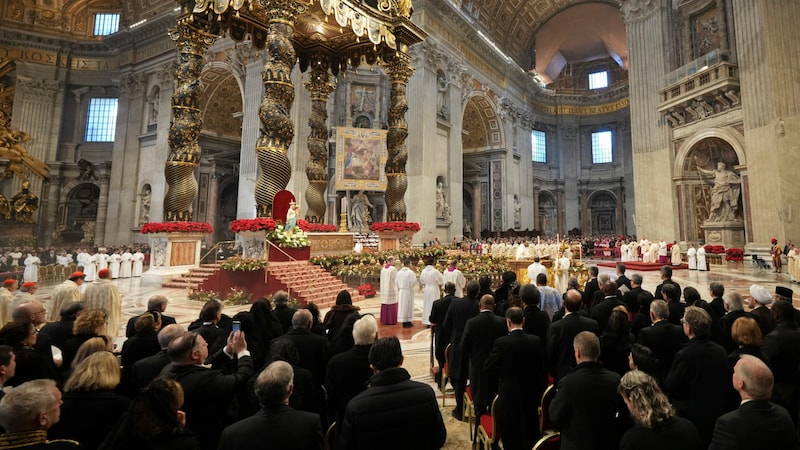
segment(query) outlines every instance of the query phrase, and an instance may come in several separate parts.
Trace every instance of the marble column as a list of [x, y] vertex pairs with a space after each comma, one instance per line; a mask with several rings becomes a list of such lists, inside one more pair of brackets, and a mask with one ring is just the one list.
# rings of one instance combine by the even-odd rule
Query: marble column
[[479, 237], [483, 227], [481, 223], [481, 187], [480, 182], [475, 182], [472, 187], [473, 191], [472, 231], [473, 236]]
[[168, 187], [164, 201], [164, 221], [190, 221], [194, 219], [192, 209], [198, 190], [197, 180], [194, 173], [201, 157], [201, 150], [198, 142], [202, 126], [202, 113], [199, 108], [200, 100], [199, 96], [200, 80], [204, 55], [209, 46], [218, 38], [214, 35], [194, 28], [186, 24], [181, 24], [175, 28], [169, 30], [170, 38], [177, 44], [179, 55], [176, 73], [177, 84], [172, 96], [172, 121], [168, 140], [170, 151], [165, 167], [165, 177]]
[[42, 205], [42, 209], [45, 216], [45, 222], [42, 231], [42, 236], [44, 240], [44, 246], [54, 245], [53, 232], [57, 227], [57, 213], [61, 190], [61, 185], [63, 184], [64, 178], [58, 174], [58, 169], [51, 167], [51, 175], [48, 179], [47, 185], [47, 195], [45, 200]]
[[97, 176], [100, 187], [97, 214], [95, 224], [95, 238], [94, 243], [97, 245], [101, 245], [105, 244], [106, 228], [109, 191], [110, 174], [101, 174]]
[[324, 223], [326, 216], [326, 193], [328, 186], [328, 157], [327, 142], [328, 138], [327, 103], [329, 96], [335, 89], [335, 84], [331, 83], [327, 60], [321, 54], [312, 58], [309, 80], [304, 84], [311, 96], [311, 113], [308, 121], [311, 129], [308, 139], [309, 160], [306, 164], [306, 173], [309, 183], [305, 193], [306, 203], [306, 220], [312, 223]]
[[556, 210], [557, 218], [557, 233], [564, 235], [566, 234], [565, 229], [565, 196], [563, 190], [556, 190], [557, 204], [557, 212]]
[[625, 218], [623, 197], [624, 197], [624, 187], [619, 187], [614, 190], [616, 197], [616, 235], [626, 235], [625, 224]]
[[579, 191], [581, 208], [581, 224], [582, 232], [584, 236], [588, 236], [592, 234], [591, 225], [591, 221], [590, 212], [588, 206], [588, 201], [589, 193], [584, 189]]
[[406, 140], [408, 133], [408, 126], [405, 115], [408, 109], [408, 103], [406, 92], [409, 78], [413, 75], [414, 70], [410, 65], [410, 57], [406, 52], [407, 48], [403, 45], [396, 54], [383, 64], [391, 83], [391, 88], [389, 116], [389, 128], [387, 136], [387, 151], [388, 155], [386, 165], [387, 187], [385, 194], [387, 209], [387, 220], [392, 221], [407, 221], [406, 204], [404, 198], [408, 183], [406, 171], [406, 166], [408, 155]]
[[537, 185], [533, 190], [533, 214], [532, 212], [533, 220], [533, 229], [541, 232], [540, 223], [539, 198], [539, 189]]
[[261, 76], [265, 52], [260, 52], [249, 44], [238, 47], [238, 56], [242, 61], [245, 68], [244, 85], [243, 120], [241, 142], [241, 149], [239, 159], [239, 176], [237, 210], [237, 219], [250, 219], [256, 216], [255, 183], [258, 172], [258, 164], [255, 152], [250, 150], [255, 148], [259, 137], [260, 129], [259, 108], [261, 99], [263, 95], [263, 87]]
[[219, 201], [219, 187], [220, 179], [225, 175], [217, 172], [210, 173], [210, 181], [209, 192], [207, 202], [207, 215], [208, 221], [212, 226], [215, 232], [211, 235], [207, 236], [209, 243], [213, 243], [218, 235], [218, 226], [217, 217]]

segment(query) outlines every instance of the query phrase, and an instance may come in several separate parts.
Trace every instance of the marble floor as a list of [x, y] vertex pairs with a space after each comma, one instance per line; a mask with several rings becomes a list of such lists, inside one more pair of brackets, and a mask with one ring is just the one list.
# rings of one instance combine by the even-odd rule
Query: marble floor
[[[704, 298], [709, 298], [708, 287], [711, 282], [722, 282], [727, 292], [738, 292], [747, 298], [751, 284], [762, 284], [772, 293], [778, 285], [795, 289], [793, 301], [796, 308], [800, 305], [800, 285], [791, 282], [787, 274], [776, 274], [743, 265], [735, 269], [724, 266], [711, 266], [711, 270], [707, 272], [676, 270], [672, 278], [683, 287], [690, 286], [696, 287]], [[202, 305], [187, 298], [187, 290], [165, 288], [140, 284], [140, 278], [115, 280], [123, 298], [123, 326], [130, 317], [144, 312], [148, 297], [161, 293], [170, 299], [167, 314], [175, 317], [178, 323], [185, 326], [196, 319]], [[439, 397], [440, 407], [442, 398], [430, 372], [430, 330], [420, 324], [423, 302], [421, 293], [415, 293], [415, 327], [403, 329], [400, 325], [379, 327], [379, 337], [398, 336], [402, 343], [405, 359], [404, 365], [411, 374], [413, 379], [431, 385]], [[448, 438], [444, 449], [470, 449], [468, 424], [452, 419], [450, 412], [454, 405], [452, 391], [448, 390], [447, 407], [441, 409], [448, 431]], [[642, 272], [644, 288], [652, 292], [660, 282], [659, 271]], [[362, 312], [379, 315], [380, 303], [377, 297], [357, 303]], [[47, 304], [54, 285], [42, 284], [36, 296]], [[246, 306], [226, 306], [224, 312], [231, 316], [250, 307]], [[600, 272], [615, 275], [612, 268], [600, 267]], [[124, 328], [118, 332], [124, 337]]]

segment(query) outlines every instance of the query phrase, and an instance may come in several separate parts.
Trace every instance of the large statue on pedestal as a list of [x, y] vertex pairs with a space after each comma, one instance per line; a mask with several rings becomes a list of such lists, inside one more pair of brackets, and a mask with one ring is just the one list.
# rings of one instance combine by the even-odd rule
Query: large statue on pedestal
[[17, 222], [26, 223], [34, 223], [33, 218], [33, 214], [39, 206], [39, 201], [38, 197], [29, 191], [30, 184], [27, 180], [22, 183], [22, 191], [14, 196], [11, 201], [11, 206], [14, 212], [15, 218]]
[[370, 208], [373, 207], [368, 197], [362, 190], [353, 197], [352, 203], [351, 216], [351, 226], [354, 230], [363, 231], [370, 226], [371, 219]]
[[733, 171], [727, 170], [725, 162], [718, 162], [716, 170], [709, 170], [696, 166], [701, 175], [713, 176], [713, 186], [711, 189], [711, 197], [709, 205], [709, 216], [706, 221], [709, 222], [727, 222], [736, 220], [736, 213], [738, 209], [738, 202], [740, 191], [741, 180]]

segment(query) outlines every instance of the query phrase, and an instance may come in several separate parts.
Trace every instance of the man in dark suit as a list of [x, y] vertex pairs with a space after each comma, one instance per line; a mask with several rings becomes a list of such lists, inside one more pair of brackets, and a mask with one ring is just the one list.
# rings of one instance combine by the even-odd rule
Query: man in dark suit
[[537, 335], [540, 339], [543, 346], [546, 341], [547, 331], [550, 325], [550, 319], [547, 313], [539, 309], [540, 297], [538, 288], [532, 284], [526, 284], [521, 287], [519, 295], [524, 305], [524, 319], [523, 330], [528, 334]]
[[658, 379], [663, 380], [671, 367], [675, 355], [681, 348], [688, 339], [680, 326], [669, 323], [667, 319], [669, 314], [668, 306], [664, 300], [654, 300], [650, 305], [650, 317], [653, 324], [649, 327], [641, 329], [638, 336], [637, 343], [646, 346], [652, 350], [655, 356], [661, 363]]
[[[156, 311], [161, 313], [161, 327], [163, 328], [176, 322], [175, 318], [164, 314], [168, 304], [168, 300], [166, 296], [158, 294], [153, 296], [148, 299], [147, 307], [147, 311]], [[135, 322], [139, 315], [136, 315], [130, 318], [126, 326], [126, 337], [131, 337], [136, 333], [135, 328]]]
[[258, 376], [255, 386], [256, 395], [262, 408], [259, 412], [252, 416], [235, 423], [225, 428], [219, 441], [218, 450], [248, 450], [256, 447], [282, 449], [325, 450], [325, 445], [321, 421], [319, 415], [303, 411], [296, 411], [288, 405], [293, 388], [293, 370], [290, 364], [283, 361], [276, 361], [269, 364]]
[[[185, 400], [182, 410], [186, 412], [186, 427], [197, 435], [200, 450], [215, 450], [223, 428], [234, 421], [238, 413], [236, 399], [248, 380], [254, 373], [253, 363], [242, 331], [230, 334], [226, 347], [209, 359], [208, 346], [201, 335], [186, 331], [172, 340], [166, 350], [173, 366], [165, 370], [165, 376], [179, 382], [183, 386]], [[201, 365], [208, 359], [212, 364], [211, 369]]]
[[725, 309], [723, 297], [724, 293], [724, 284], [717, 282], [712, 282], [709, 286], [709, 291], [712, 299], [709, 304], [713, 311], [712, 320], [719, 322], [721, 318], [725, 315], [726, 310]]
[[662, 299], [662, 292], [663, 286], [667, 284], [671, 284], [675, 286], [680, 294], [681, 290], [680, 285], [671, 279], [673, 272], [672, 267], [668, 265], [664, 265], [660, 270], [661, 277], [662, 283], [657, 286], [654, 296], [657, 299]]
[[688, 344], [676, 354], [671, 368], [664, 383], [665, 391], [670, 397], [678, 415], [691, 421], [697, 429], [705, 446], [709, 444], [716, 419], [726, 411], [730, 379], [730, 366], [728, 362], [727, 353], [724, 348], [710, 340], [709, 335], [711, 324], [711, 318], [705, 310], [697, 307], [688, 307], [682, 320], [683, 330], [689, 340]]
[[739, 293], [733, 292], [725, 296], [724, 301], [724, 305], [726, 312], [724, 316], [720, 319], [719, 324], [721, 339], [720, 345], [724, 347], [728, 353], [738, 348], [738, 344], [733, 341], [732, 334], [732, 327], [736, 319], [743, 317], [753, 317], [751, 314], [744, 311], [743, 300]]
[[576, 365], [575, 354], [573, 343], [575, 336], [582, 331], [591, 331], [599, 336], [599, 327], [596, 321], [590, 318], [582, 316], [578, 312], [582, 305], [582, 298], [576, 290], [569, 290], [564, 301], [566, 313], [564, 318], [551, 324], [548, 331], [546, 344], [550, 373], [556, 383]]
[[430, 450], [440, 449], [445, 443], [447, 434], [434, 392], [428, 385], [411, 380], [407, 371], [401, 367], [403, 358], [399, 340], [395, 337], [378, 339], [370, 349], [369, 360], [374, 374], [369, 381], [369, 386], [365, 391], [353, 398], [347, 406], [340, 430], [337, 450], [364, 449], [401, 450], [401, 449]]
[[586, 282], [585, 287], [583, 293], [583, 301], [586, 307], [590, 308], [593, 297], [595, 293], [600, 290], [599, 284], [597, 279], [599, 272], [599, 268], [596, 266], [590, 266], [589, 269], [590, 280]]
[[630, 279], [630, 283], [631, 287], [630, 290], [624, 293], [622, 299], [629, 311], [634, 314], [638, 313], [640, 309], [640, 305], [638, 301], [638, 296], [643, 290], [641, 286], [643, 280], [641, 275], [637, 273], [633, 273]]
[[465, 391], [468, 377], [467, 360], [467, 355], [462, 352], [461, 339], [467, 321], [478, 314], [479, 310], [477, 295], [479, 291], [479, 283], [472, 281], [466, 285], [466, 297], [461, 299], [456, 298], [452, 301], [444, 320], [444, 332], [449, 334], [451, 347], [449, 358], [450, 365], [448, 369], [448, 373], [455, 392], [456, 406], [452, 413], [453, 417], [462, 421], [463, 413], [463, 395]]
[[327, 339], [311, 332], [311, 328], [313, 323], [311, 312], [305, 309], [301, 309], [296, 311], [292, 319], [292, 329], [286, 334], [278, 339], [288, 339], [292, 341], [297, 349], [300, 356], [300, 366], [309, 370], [313, 375], [317, 385], [323, 385], [325, 382], [325, 372], [329, 357], [328, 347], [328, 343]]
[[600, 353], [599, 338], [592, 332], [585, 331], [577, 334], [574, 339], [574, 357], [578, 364], [575, 370], [563, 377], [557, 384], [557, 391], [549, 407], [550, 416], [559, 426], [561, 434], [561, 450], [602, 450], [618, 448], [620, 438], [616, 417], [623, 408], [621, 397], [616, 393], [620, 378], [618, 374], [604, 368], [598, 360]]
[[603, 284], [602, 291], [604, 295], [603, 299], [594, 304], [590, 312], [590, 318], [595, 320], [598, 323], [601, 334], [608, 324], [608, 321], [615, 307], [624, 305], [618, 297], [619, 292], [618, 291], [616, 282], [612, 281], [608, 281]]
[[60, 321], [48, 323], [39, 332], [49, 336], [53, 345], [63, 349], [63, 344], [69, 339], [74, 336], [73, 331], [74, 322], [78, 314], [84, 310], [84, 304], [81, 302], [73, 302], [64, 304], [60, 312]]
[[185, 331], [182, 326], [175, 324], [171, 324], [161, 329], [158, 333], [158, 341], [162, 351], [154, 355], [135, 362], [132, 367], [123, 368], [124, 380], [127, 387], [126, 392], [134, 394], [140, 389], [145, 387], [160, 374], [163, 369], [170, 363], [170, 359], [167, 350], [170, 343], [176, 336], [182, 335]]
[[669, 311], [668, 321], [673, 324], [680, 325], [685, 309], [685, 305], [681, 303], [680, 299], [681, 297], [681, 293], [680, 288], [673, 284], [665, 284], [661, 291], [663, 298], [667, 303]]
[[190, 330], [200, 334], [208, 344], [209, 348], [209, 354], [214, 354], [226, 344], [227, 337], [229, 333], [218, 326], [222, 313], [222, 304], [215, 300], [209, 300], [202, 308], [200, 314], [201, 323], [199, 327], [193, 328]]
[[[616, 283], [618, 287], [621, 291], [627, 291], [632, 289], [631, 280], [625, 275], [626, 269], [625, 264], [620, 262], [616, 267], [616, 272], [617, 276]], [[622, 287], [625, 286], [625, 289]]]
[[378, 326], [374, 316], [366, 314], [354, 323], [352, 333], [355, 345], [349, 350], [335, 355], [329, 360], [326, 372], [326, 380], [325, 385], [328, 396], [328, 404], [331, 415], [331, 419], [341, 424], [347, 404], [354, 397], [365, 390], [367, 381], [373, 374], [368, 361], [369, 350], [376, 339]]
[[751, 300], [749, 305], [753, 308], [750, 313], [756, 320], [763, 336], [767, 335], [776, 327], [776, 322], [770, 310], [767, 306], [773, 302], [772, 294], [763, 286], [754, 284], [749, 288]]
[[485, 414], [497, 392], [497, 380], [487, 376], [484, 364], [497, 338], [508, 335], [508, 331], [505, 320], [494, 313], [494, 300], [492, 296], [487, 294], [480, 298], [480, 311], [478, 315], [468, 320], [465, 326], [460, 344], [462, 353], [468, 356], [469, 365], [468, 372], [469, 382], [472, 388], [473, 400], [475, 408], [475, 418]]
[[769, 361], [774, 375], [774, 384], [773, 401], [788, 410], [796, 425], [798, 421], [798, 409], [800, 409], [800, 328], [794, 319], [795, 308], [788, 301], [776, 301], [771, 310], [776, 317], [777, 325], [773, 331], [764, 337], [762, 351]]
[[742, 402], [738, 408], [720, 417], [716, 422], [709, 450], [737, 450], [741, 449], [766, 450], [778, 449], [793, 450], [800, 450], [800, 444], [790, 415], [784, 408], [769, 401], [773, 385], [773, 374], [764, 362], [751, 355], [742, 355], [734, 368], [732, 379], [734, 388], [741, 397]]
[[450, 341], [450, 336], [445, 333], [445, 328], [443, 324], [446, 315], [452, 301], [455, 297], [455, 284], [452, 282], [445, 282], [444, 289], [445, 296], [434, 301], [432, 307], [429, 320], [431, 322], [435, 348], [434, 353], [439, 366], [439, 372], [436, 373], [435, 378], [437, 385], [440, 385], [441, 379], [441, 371], [445, 364], [445, 350]]
[[[526, 320], [521, 309], [513, 306], [506, 311], [506, 325], [510, 334], [497, 338], [485, 364], [488, 376], [498, 379], [498, 397], [496, 409], [498, 431], [504, 450], [528, 450], [533, 446], [539, 435], [538, 430], [530, 425], [539, 421], [537, 408], [547, 383], [547, 370], [543, 344], [539, 337], [534, 334], [526, 333], [523, 328]], [[527, 287], [536, 288], [531, 285], [524, 285], [521, 290]]]
[[292, 327], [292, 319], [294, 314], [297, 310], [288, 306], [289, 294], [284, 291], [276, 291], [273, 296], [274, 308], [273, 313], [283, 328], [284, 333], [288, 332]]

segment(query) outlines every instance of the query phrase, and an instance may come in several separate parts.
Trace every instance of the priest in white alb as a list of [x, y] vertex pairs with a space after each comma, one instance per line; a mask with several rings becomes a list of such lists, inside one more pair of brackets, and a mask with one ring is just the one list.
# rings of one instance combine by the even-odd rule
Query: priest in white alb
[[398, 291], [396, 282], [397, 270], [394, 266], [394, 256], [389, 256], [386, 261], [381, 270], [380, 281], [380, 296], [381, 302], [380, 323], [386, 325], [394, 325], [397, 323], [398, 309]]
[[397, 273], [396, 280], [399, 292], [398, 321], [402, 323], [404, 328], [408, 328], [413, 326], [414, 294], [413, 290], [418, 284], [416, 274], [410, 268], [410, 260], [407, 259], [403, 261], [404, 267]]

